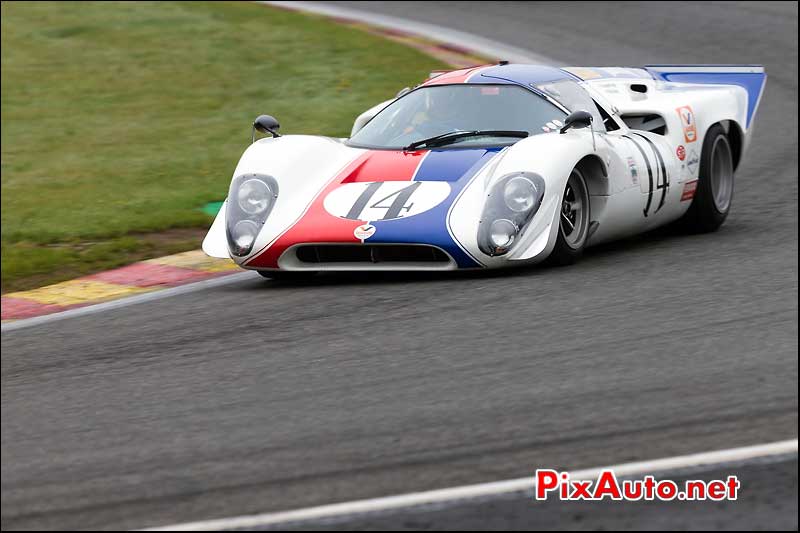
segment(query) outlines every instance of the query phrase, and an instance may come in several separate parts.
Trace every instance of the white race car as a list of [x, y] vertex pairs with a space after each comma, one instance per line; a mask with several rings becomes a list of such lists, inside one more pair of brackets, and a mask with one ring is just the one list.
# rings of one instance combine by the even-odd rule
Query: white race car
[[279, 136], [277, 120], [262, 114], [253, 127], [271, 135], [248, 146], [236, 168], [225, 203], [202, 244], [206, 254], [231, 258], [243, 268], [257, 270], [268, 278], [322, 271], [365, 270], [437, 270], [491, 268], [549, 261], [560, 264], [574, 263], [586, 246], [624, 237], [675, 222], [694, 232], [714, 231], [724, 222], [732, 203], [735, 171], [749, 143], [754, 116], [767, 78], [762, 66], [650, 66], [643, 68], [564, 68], [502, 63], [439, 74], [358, 116], [349, 139], [296, 135]]

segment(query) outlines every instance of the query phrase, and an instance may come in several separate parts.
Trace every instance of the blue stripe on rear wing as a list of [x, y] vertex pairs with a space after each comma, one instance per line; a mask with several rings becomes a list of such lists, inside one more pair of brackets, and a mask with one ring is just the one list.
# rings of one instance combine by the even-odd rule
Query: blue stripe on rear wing
[[672, 82], [703, 84], [714, 84], [737, 85], [742, 87], [747, 91], [748, 97], [747, 121], [746, 128], [748, 128], [757, 109], [766, 81], [766, 74], [763, 66], [759, 65], [651, 65], [643, 67], [657, 79]]

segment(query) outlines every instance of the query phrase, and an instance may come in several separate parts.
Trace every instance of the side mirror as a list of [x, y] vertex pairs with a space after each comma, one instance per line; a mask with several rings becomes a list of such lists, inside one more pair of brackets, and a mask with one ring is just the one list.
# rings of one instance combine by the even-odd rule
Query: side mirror
[[274, 137], [281, 137], [277, 130], [280, 128], [279, 122], [273, 117], [269, 115], [259, 115], [253, 123], [252, 142], [255, 142], [255, 130], [265, 134], [270, 134]]
[[589, 112], [580, 110], [573, 112], [564, 119], [564, 126], [560, 129], [560, 133], [563, 134], [568, 130], [572, 128], [581, 128], [590, 127], [594, 118]]

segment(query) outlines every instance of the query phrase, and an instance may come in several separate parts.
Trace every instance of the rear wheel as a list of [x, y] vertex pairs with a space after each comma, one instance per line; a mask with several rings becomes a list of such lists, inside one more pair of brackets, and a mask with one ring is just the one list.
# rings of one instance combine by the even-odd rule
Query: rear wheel
[[276, 281], [295, 282], [300, 282], [309, 280], [314, 277], [317, 273], [312, 271], [259, 271], [258, 272], [262, 277]]
[[682, 225], [688, 232], [699, 233], [716, 231], [726, 219], [732, 202], [734, 185], [733, 154], [730, 143], [722, 127], [717, 124], [710, 128], [704, 140], [701, 157], [697, 188], [690, 208], [681, 220]]
[[556, 243], [548, 259], [552, 263], [558, 265], [566, 265], [575, 263], [581, 256], [587, 239], [590, 220], [590, 206], [588, 190], [584, 174], [576, 167], [571, 173], [563, 193], [559, 216], [559, 228]]

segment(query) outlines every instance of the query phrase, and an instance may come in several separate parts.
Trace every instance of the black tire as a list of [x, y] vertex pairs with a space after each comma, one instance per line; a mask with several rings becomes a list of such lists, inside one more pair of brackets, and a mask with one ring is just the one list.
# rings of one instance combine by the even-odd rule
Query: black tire
[[318, 273], [311, 271], [258, 271], [259, 275], [267, 279], [282, 282], [303, 282], [311, 279]]
[[[562, 266], [574, 264], [582, 255], [588, 236], [591, 218], [588, 188], [585, 177], [579, 168], [575, 168], [571, 173], [562, 196], [562, 202], [559, 213], [559, 227], [555, 245], [547, 261], [552, 265]], [[579, 223], [576, 216], [577, 225], [570, 226], [570, 213], [566, 213], [567, 207], [566, 203], [580, 198], [581, 204], [580, 209], [582, 210]], [[576, 230], [578, 234], [573, 235]]]
[[[733, 154], [730, 143], [724, 130], [719, 124], [715, 124], [708, 131], [704, 140], [701, 155], [697, 188], [689, 209], [679, 222], [680, 226], [686, 231], [692, 233], [704, 233], [716, 231], [724, 222], [729, 212], [733, 197], [734, 180], [733, 173]], [[722, 184], [720, 172], [727, 175], [723, 178], [730, 182]]]

